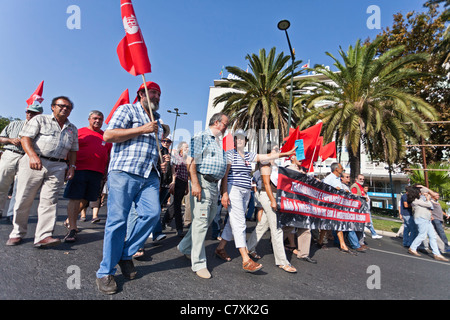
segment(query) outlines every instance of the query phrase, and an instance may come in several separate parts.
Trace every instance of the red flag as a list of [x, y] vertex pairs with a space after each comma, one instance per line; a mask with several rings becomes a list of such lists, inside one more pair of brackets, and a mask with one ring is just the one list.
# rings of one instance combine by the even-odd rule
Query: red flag
[[289, 136], [284, 139], [286, 141], [282, 147], [281, 146], [280, 152], [287, 152], [291, 150], [295, 147], [295, 141], [299, 139], [299, 132], [300, 134], [298, 127], [296, 129], [290, 128], [289, 132]]
[[151, 72], [151, 65], [149, 60], [147, 48], [138, 23], [131, 0], [121, 0], [121, 14], [126, 36], [122, 39], [117, 48], [117, 52], [121, 65], [126, 71], [135, 76]]
[[329, 158], [337, 158], [336, 147], [335, 141], [333, 141], [331, 142], [325, 146], [322, 147], [320, 152], [320, 156], [322, 159], [322, 161], [324, 161]]
[[30, 98], [26, 100], [27, 106], [33, 105], [32, 104], [36, 101], [38, 101], [40, 103], [42, 103], [44, 99], [42, 97], [43, 91], [43, 87], [44, 81], [41, 81], [37, 88], [34, 92], [30, 97]]
[[122, 105], [131, 103], [129, 101], [129, 92], [127, 88], [121, 95], [120, 97], [112, 109], [110, 113], [107, 118], [106, 117], [105, 123], [108, 124], [117, 108]]
[[[313, 163], [317, 161], [318, 160], [321, 148], [322, 148], [323, 138], [324, 137], [320, 136], [318, 137], [316, 145], [311, 154], [311, 155], [304, 160], [303, 159], [302, 166], [307, 169], [308, 172], [314, 172]], [[311, 161], [312, 157], [314, 157], [313, 161]]]
[[234, 139], [232, 134], [230, 133], [224, 137], [222, 143], [223, 141], [223, 147], [224, 151], [228, 151], [234, 149]]
[[319, 136], [314, 152], [314, 162], [316, 162], [318, 160], [321, 149], [323, 146], [322, 147], [323, 141], [323, 137], [321, 136]]
[[322, 127], [322, 122], [299, 132], [299, 136], [298, 139], [303, 139], [304, 143], [304, 145], [305, 155], [306, 159], [314, 157], [313, 156], [314, 150], [317, 144], [317, 142], [319, 138]]
[[292, 128], [289, 128], [289, 132], [288, 136], [283, 139], [283, 141], [287, 141], [289, 137], [296, 129]]
[[318, 149], [318, 144], [322, 145], [322, 141], [319, 141], [320, 137], [320, 133], [322, 128], [323, 123], [321, 121], [320, 123], [299, 132], [298, 139], [303, 139], [304, 147], [305, 160], [302, 161], [302, 167], [306, 168], [309, 172], [313, 172], [313, 168], [311, 164], [315, 161], [317, 161], [319, 152]]

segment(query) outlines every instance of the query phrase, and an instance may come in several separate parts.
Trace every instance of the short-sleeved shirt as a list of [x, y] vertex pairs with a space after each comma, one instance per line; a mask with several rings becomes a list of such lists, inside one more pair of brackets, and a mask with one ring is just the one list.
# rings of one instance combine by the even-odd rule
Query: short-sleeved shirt
[[407, 194], [403, 194], [400, 201], [401, 203], [400, 208], [402, 217], [403, 216], [412, 216], [412, 208], [410, 207], [404, 207], [404, 202], [407, 202]]
[[342, 182], [339, 176], [334, 175], [336, 174], [331, 173], [325, 177], [322, 182], [331, 186], [335, 188], [344, 189]]
[[19, 135], [21, 137], [28, 137], [32, 139], [33, 143], [33, 149], [38, 155], [60, 159], [65, 159], [70, 151], [79, 151], [78, 138], [78, 131], [75, 125], [74, 125], [67, 119], [62, 128], [60, 126], [53, 114], [49, 115], [37, 115], [34, 117], [24, 125]]
[[92, 130], [87, 127], [85, 127], [78, 130], [78, 135], [79, 149], [77, 153], [76, 166], [78, 170], [87, 170], [105, 173], [106, 167], [108, 164], [109, 155], [112, 147], [112, 143], [106, 143], [103, 139], [103, 131], [101, 130], [98, 132]]
[[[146, 178], [150, 176], [152, 169], [154, 169], [158, 172], [158, 161], [159, 157], [155, 133], [146, 133], [120, 143], [113, 143], [110, 160], [109, 171], [117, 170], [126, 172]], [[132, 104], [126, 104], [118, 107], [109, 123], [106, 130], [119, 129], [127, 129], [140, 127], [152, 121], [151, 120], [139, 102]], [[159, 121], [159, 114], [154, 112], [154, 117], [158, 124], [158, 141], [161, 141], [163, 130], [161, 123]]]
[[228, 185], [231, 185], [247, 189], [251, 189], [252, 179], [251, 175], [252, 171], [251, 163], [256, 159], [256, 153], [250, 152], [245, 152], [243, 159], [236, 149], [226, 151], [227, 164], [232, 164], [228, 173], [227, 180]]
[[439, 202], [437, 201], [431, 201], [431, 202], [433, 206], [432, 213], [432, 217], [437, 220], [439, 221], [443, 221], [443, 211], [441, 206]]
[[191, 139], [190, 148], [190, 155], [195, 161], [197, 172], [204, 175], [209, 175], [216, 180], [219, 180], [223, 178], [225, 174], [227, 166], [225, 152], [220, 141], [219, 142], [208, 127], [206, 130], [197, 134]]
[[177, 153], [170, 159], [172, 159], [172, 163], [175, 167], [175, 172], [176, 178], [177, 178], [183, 181], [188, 181], [188, 173], [186, 163], [183, 158], [183, 157]]
[[[26, 122], [26, 120], [16, 120], [18, 121], [13, 121], [8, 124], [2, 131], [0, 134], [0, 137], [8, 138], [12, 139], [20, 137], [19, 136], [19, 134]], [[6, 144], [4, 147], [5, 150], [7, 150], [24, 153], [23, 149], [21, 145], [17, 146], [16, 146], [12, 144]]]

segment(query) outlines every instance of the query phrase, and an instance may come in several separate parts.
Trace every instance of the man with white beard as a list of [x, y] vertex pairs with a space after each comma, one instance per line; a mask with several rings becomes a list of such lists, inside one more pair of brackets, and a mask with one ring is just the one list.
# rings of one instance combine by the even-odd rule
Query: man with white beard
[[[103, 136], [105, 142], [113, 142], [108, 177], [108, 207], [103, 246], [103, 259], [97, 272], [97, 286], [100, 291], [107, 294], [113, 294], [118, 290], [114, 277], [118, 263], [124, 278], [135, 279], [136, 273], [131, 257], [142, 247], [152, 231], [160, 216], [159, 190], [160, 186], [160, 175], [158, 161], [159, 157], [157, 144], [161, 141], [163, 130], [158, 112], [161, 91], [159, 85], [153, 82], [146, 82], [150, 102], [147, 98], [144, 85], [139, 88], [136, 99], [133, 104], [126, 104], [119, 107], [115, 112]], [[134, 202], [138, 217], [131, 232], [127, 237], [127, 222], [131, 207]], [[169, 155], [160, 166], [161, 170], [165, 171]], [[151, 121], [148, 112], [153, 112], [155, 121]]]

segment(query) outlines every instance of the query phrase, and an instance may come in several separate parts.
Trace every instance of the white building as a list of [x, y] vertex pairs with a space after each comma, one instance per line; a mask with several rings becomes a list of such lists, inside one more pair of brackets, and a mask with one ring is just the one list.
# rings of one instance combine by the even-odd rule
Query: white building
[[[365, 177], [365, 183], [369, 185], [369, 195], [372, 207], [387, 208], [392, 208], [392, 199], [391, 188], [388, 165], [385, 163], [372, 162], [362, 147], [361, 156], [361, 172]], [[218, 84], [227, 80], [222, 79], [220, 80], [214, 80], [214, 85], [210, 87], [207, 113], [206, 118], [206, 126], [208, 126], [209, 120], [213, 114], [222, 111], [225, 103], [221, 103], [213, 108], [213, 102], [215, 98], [233, 89], [217, 87]], [[394, 192], [396, 196], [396, 207], [398, 210], [398, 205], [401, 194], [409, 180], [407, 175], [394, 167], [394, 172], [392, 172], [392, 179], [394, 187]], [[321, 162], [319, 157], [319, 161], [314, 164], [314, 173], [321, 178], [330, 173], [330, 165], [338, 159], [331, 159]], [[349, 159], [348, 154], [345, 150], [337, 150], [338, 158], [340, 153], [340, 161], [345, 168], [346, 172], [350, 172]], [[302, 75], [296, 79], [307, 78], [313, 78], [318, 81], [333, 82], [325, 76], [321, 74], [319, 75]], [[256, 143], [248, 148], [253, 151], [256, 151]]]

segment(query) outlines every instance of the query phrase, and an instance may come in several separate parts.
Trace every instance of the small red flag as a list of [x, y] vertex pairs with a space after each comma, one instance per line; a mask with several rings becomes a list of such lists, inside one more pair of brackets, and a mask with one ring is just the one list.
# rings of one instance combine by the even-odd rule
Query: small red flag
[[322, 147], [320, 152], [320, 156], [322, 159], [322, 161], [324, 161], [329, 158], [337, 158], [336, 147], [335, 141], [333, 141], [328, 144]]
[[228, 151], [234, 149], [234, 139], [232, 134], [230, 133], [224, 137], [222, 141], [223, 143], [223, 147], [224, 151]]
[[319, 138], [322, 127], [322, 122], [299, 132], [299, 136], [298, 139], [303, 139], [304, 143], [304, 145], [305, 155], [306, 159], [314, 157], [313, 156], [314, 150], [317, 144], [317, 142]]
[[151, 65], [149, 60], [147, 48], [138, 23], [131, 0], [121, 0], [121, 11], [122, 19], [126, 35], [120, 42], [117, 48], [117, 52], [121, 66], [129, 73], [135, 76], [151, 72]]
[[108, 124], [117, 108], [122, 105], [131, 103], [129, 101], [129, 92], [127, 88], [121, 95], [120, 97], [112, 109], [110, 113], [107, 118], [106, 117], [105, 123]]
[[284, 138], [285, 142], [286, 141], [282, 147], [281, 146], [280, 152], [287, 152], [291, 150], [295, 147], [295, 141], [299, 139], [299, 130], [297, 127], [296, 129], [290, 128], [288, 137]]
[[[302, 166], [308, 169], [308, 172], [314, 172], [313, 166], [312, 164], [318, 160], [321, 148], [322, 148], [323, 138], [322, 136], [319, 136], [317, 140], [316, 146], [312, 149], [312, 153], [302, 162]], [[312, 159], [313, 156], [313, 161]]]
[[26, 100], [27, 106], [33, 105], [32, 104], [36, 101], [38, 101], [40, 103], [42, 103], [44, 99], [42, 97], [43, 91], [43, 87], [44, 81], [41, 81], [37, 88], [34, 92], [30, 97], [30, 98]]

